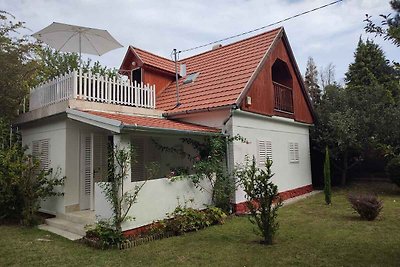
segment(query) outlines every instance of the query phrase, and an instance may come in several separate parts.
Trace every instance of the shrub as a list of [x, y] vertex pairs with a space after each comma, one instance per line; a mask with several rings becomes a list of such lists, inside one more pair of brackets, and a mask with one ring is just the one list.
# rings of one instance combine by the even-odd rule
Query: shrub
[[362, 194], [356, 195], [352, 194], [348, 196], [348, 199], [351, 204], [352, 208], [359, 214], [362, 219], [365, 219], [371, 221], [375, 219], [379, 214], [383, 207], [383, 202], [378, 199], [376, 195], [366, 194]]
[[161, 231], [174, 233], [176, 235], [180, 235], [186, 232], [197, 231], [201, 229], [205, 228], [211, 225], [219, 224], [223, 224], [227, 216], [220, 208], [214, 207], [209, 207], [204, 210], [199, 210], [192, 208], [184, 206], [178, 205], [172, 213], [168, 213], [168, 218], [156, 223], [157, 227], [154, 227], [153, 232], [157, 232]]
[[396, 156], [389, 161], [386, 167], [386, 172], [389, 177], [392, 181], [394, 183], [399, 186], [400, 186], [400, 156]]
[[101, 248], [105, 249], [118, 244], [125, 240], [125, 238], [122, 233], [122, 232], [115, 229], [114, 224], [106, 220], [101, 220], [96, 223], [96, 224], [92, 226], [88, 226], [86, 230], [86, 238], [96, 242], [100, 242]]
[[272, 161], [268, 159], [265, 164], [265, 170], [256, 167], [255, 156], [250, 164], [246, 156], [245, 166], [238, 171], [238, 176], [246, 194], [247, 202], [247, 206], [250, 212], [251, 217], [248, 217], [252, 223], [258, 227], [258, 231], [263, 238], [262, 244], [272, 244], [274, 236], [279, 226], [276, 220], [277, 216], [277, 211], [282, 204], [281, 200], [278, 195], [278, 187], [270, 181], [273, 175], [271, 171]]
[[24, 225], [29, 226], [37, 224], [38, 220], [36, 214], [40, 206], [40, 201], [46, 199], [51, 196], [59, 196], [63, 194], [55, 191], [56, 187], [63, 185], [64, 178], [58, 180], [58, 171], [54, 175], [52, 169], [46, 170], [41, 169], [39, 160], [29, 155], [25, 154], [26, 148], [22, 148], [19, 143], [15, 143], [10, 147], [0, 151], [0, 208], [2, 212], [0, 216], [0, 220], [19, 220]]

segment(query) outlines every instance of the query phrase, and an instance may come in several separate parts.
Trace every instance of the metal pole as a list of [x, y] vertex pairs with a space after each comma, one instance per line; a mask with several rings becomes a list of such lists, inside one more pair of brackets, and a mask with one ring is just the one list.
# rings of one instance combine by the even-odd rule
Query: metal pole
[[179, 88], [177, 66], [177, 50], [175, 49], [173, 49], [175, 65], [175, 70], [176, 86], [176, 106], [174, 107], [178, 107], [180, 105], [179, 98]]
[[81, 31], [79, 31], [79, 64], [81, 65], [82, 60], [81, 59]]

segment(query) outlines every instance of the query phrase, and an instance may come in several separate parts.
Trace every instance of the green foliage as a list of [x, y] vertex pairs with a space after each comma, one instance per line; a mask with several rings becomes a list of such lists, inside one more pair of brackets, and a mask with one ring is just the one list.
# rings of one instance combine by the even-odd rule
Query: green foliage
[[379, 214], [383, 207], [383, 202], [378, 199], [376, 195], [368, 194], [360, 194], [358, 195], [352, 194], [348, 196], [348, 199], [351, 204], [352, 208], [359, 214], [362, 219], [365, 219], [371, 221], [375, 219]]
[[122, 232], [115, 230], [113, 223], [108, 222], [110, 221], [105, 220], [101, 220], [95, 223], [95, 225], [87, 227], [86, 230], [86, 235], [85, 237], [91, 240], [96, 241], [101, 243], [102, 250], [118, 244], [125, 240], [125, 238], [122, 233]]
[[167, 232], [171, 232], [176, 235], [180, 235], [186, 232], [197, 231], [212, 225], [218, 224], [222, 224], [225, 222], [226, 214], [220, 209], [216, 207], [209, 207], [204, 210], [198, 210], [190, 207], [178, 205], [173, 212], [167, 214], [168, 218], [158, 223], [158, 230], [162, 229], [162, 231]]
[[386, 170], [387, 175], [389, 176], [393, 183], [394, 183], [400, 187], [400, 156], [396, 156], [392, 158], [388, 163], [385, 170]]
[[247, 206], [250, 212], [251, 217], [248, 217], [252, 223], [257, 226], [258, 231], [263, 238], [263, 243], [267, 245], [272, 244], [274, 236], [279, 226], [276, 220], [278, 210], [282, 205], [281, 199], [279, 198], [277, 186], [271, 181], [273, 175], [271, 169], [272, 165], [272, 161], [268, 159], [265, 164], [265, 170], [256, 167], [256, 161], [254, 155], [251, 164], [248, 158], [245, 159], [245, 166], [239, 170], [237, 174], [243, 187], [247, 200]]
[[235, 188], [234, 180], [232, 176], [228, 171], [226, 164], [227, 145], [235, 141], [247, 142], [246, 140], [238, 135], [234, 137], [218, 136], [207, 136], [201, 141], [190, 138], [181, 138], [182, 142], [191, 146], [195, 152], [191, 154], [184, 151], [169, 147], [162, 146], [154, 141], [156, 145], [161, 151], [181, 155], [189, 159], [192, 164], [190, 168], [177, 167], [172, 170], [173, 174], [177, 175], [175, 170], [179, 170], [179, 171], [183, 178], [190, 179], [196, 187], [202, 190], [208, 190], [202, 186], [201, 183], [205, 178], [211, 185], [212, 191], [210, 193], [212, 197], [213, 204], [228, 213], [231, 211], [231, 207], [230, 200]]
[[330, 163], [329, 150], [327, 146], [326, 148], [324, 166], [324, 189], [325, 201], [327, 205], [330, 205], [331, 203], [331, 193], [332, 195], [331, 188], [331, 180]]
[[9, 122], [15, 119], [23, 102], [23, 98], [28, 94], [31, 83], [33, 81], [35, 72], [37, 68], [37, 64], [34, 57], [35, 45], [30, 42], [28, 36], [19, 36], [18, 32], [25, 28], [23, 22], [15, 21], [15, 17], [8, 13], [0, 10], [0, 67], [1, 71], [0, 80], [0, 113], [2, 118]]
[[124, 183], [128, 176], [131, 170], [130, 166], [136, 162], [136, 157], [134, 147], [130, 149], [121, 148], [117, 146], [115, 146], [112, 153], [110, 153], [108, 161], [109, 163], [108, 178], [108, 182], [102, 183], [99, 184], [103, 191], [107, 200], [113, 206], [113, 224], [116, 230], [120, 232], [122, 231], [122, 223], [129, 219], [135, 219], [128, 216], [131, 206], [136, 203], [139, 193], [147, 181], [147, 179], [151, 179], [157, 171], [157, 166], [153, 164], [152, 166], [147, 168], [148, 172], [148, 176], [146, 180], [139, 185], [136, 185], [133, 190], [128, 191], [124, 189]]
[[46, 170], [40, 169], [40, 162], [31, 156], [25, 154], [25, 149], [20, 146], [18, 142], [9, 147], [0, 151], [0, 209], [2, 213], [0, 220], [19, 220], [24, 225], [30, 226], [37, 223], [36, 213], [40, 207], [40, 201], [45, 200], [52, 196], [59, 196], [63, 194], [54, 190], [64, 184], [64, 178], [58, 180], [58, 173], [54, 174], [52, 169]]
[[39, 67], [36, 74], [36, 79], [38, 83], [44, 82], [52, 79], [58, 76], [63, 75], [77, 69], [81, 67], [84, 73], [90, 72], [93, 74], [99, 74], [103, 76], [112, 77], [117, 76], [117, 70], [101, 66], [99, 61], [92, 63], [91, 59], [88, 59], [85, 61], [80, 62], [79, 55], [76, 53], [67, 53], [59, 52], [47, 46], [43, 46], [36, 49], [36, 55], [37, 53]]
[[383, 20], [381, 21], [380, 26], [374, 23], [371, 16], [367, 15], [365, 21], [367, 24], [364, 29], [369, 33], [375, 33], [376, 35], [383, 36], [384, 39], [390, 41], [394, 44], [399, 47], [400, 45], [400, 0], [390, 0], [390, 4], [395, 13], [393, 18], [391, 14], [385, 15], [381, 14], [380, 16]]
[[346, 86], [332, 85], [326, 87], [320, 104], [315, 109], [317, 116], [314, 129], [311, 129], [312, 147], [322, 152], [326, 146], [330, 147], [333, 164], [341, 173], [341, 185], [346, 184], [348, 170], [360, 163], [371, 151], [390, 146], [396, 151], [400, 146], [400, 140], [398, 136], [398, 130], [400, 126], [400, 122], [397, 118], [400, 114], [399, 103], [400, 88], [394, 68], [389, 63], [381, 49], [370, 40], [364, 41], [360, 39], [355, 54], [354, 62], [349, 66], [349, 70], [346, 74]]
[[308, 57], [307, 65], [304, 79], [304, 83], [307, 90], [309, 96], [314, 106], [318, 105], [321, 99], [321, 90], [319, 85], [318, 84], [318, 71], [314, 61], [312, 57]]

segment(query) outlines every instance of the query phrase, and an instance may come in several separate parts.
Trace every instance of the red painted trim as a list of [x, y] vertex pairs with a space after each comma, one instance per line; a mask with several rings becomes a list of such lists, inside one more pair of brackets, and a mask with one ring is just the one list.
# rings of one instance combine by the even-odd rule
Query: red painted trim
[[[311, 184], [305, 186], [286, 191], [282, 192], [279, 193], [279, 198], [280, 196], [281, 200], [285, 200], [302, 195], [313, 191], [313, 188]], [[243, 202], [235, 204], [234, 205], [234, 213], [239, 214], [243, 214], [247, 212], [248, 212], [247, 202]], [[257, 201], [253, 201], [254, 204]]]

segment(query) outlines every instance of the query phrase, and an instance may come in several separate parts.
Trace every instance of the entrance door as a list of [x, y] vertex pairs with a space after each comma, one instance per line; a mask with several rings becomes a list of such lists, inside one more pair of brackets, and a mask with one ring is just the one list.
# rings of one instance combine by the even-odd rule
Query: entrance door
[[80, 210], [86, 210], [91, 208], [91, 201], [93, 193], [93, 151], [93, 134], [81, 133], [81, 152], [80, 159], [81, 157], [80, 178]]

